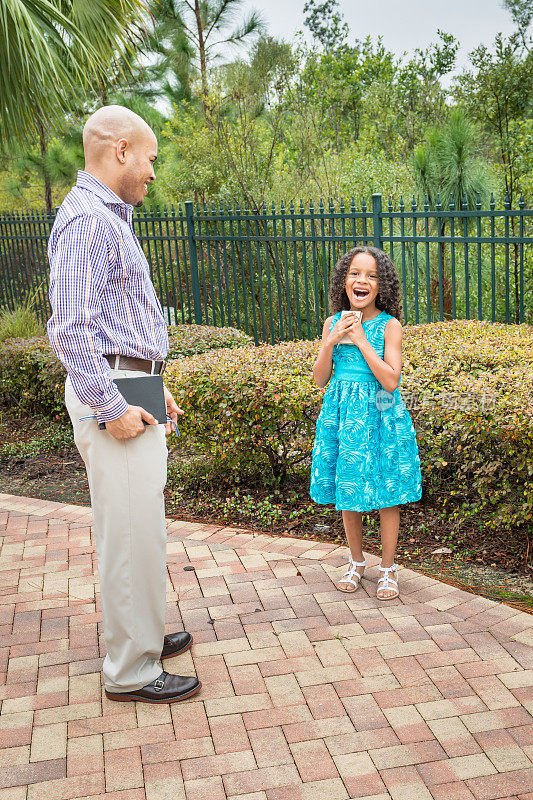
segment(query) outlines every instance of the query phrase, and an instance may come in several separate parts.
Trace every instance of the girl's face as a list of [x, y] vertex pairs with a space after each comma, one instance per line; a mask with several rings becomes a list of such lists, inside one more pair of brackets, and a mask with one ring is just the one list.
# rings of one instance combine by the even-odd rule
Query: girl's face
[[356, 253], [347, 272], [345, 284], [345, 289], [351, 308], [361, 310], [374, 306], [378, 291], [378, 278], [377, 265], [373, 256], [368, 253]]

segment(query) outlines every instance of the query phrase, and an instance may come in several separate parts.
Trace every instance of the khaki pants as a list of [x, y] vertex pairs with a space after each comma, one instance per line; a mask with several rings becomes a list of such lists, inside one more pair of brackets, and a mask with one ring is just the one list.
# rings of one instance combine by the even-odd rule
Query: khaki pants
[[[147, 427], [144, 433], [134, 439], [118, 441], [105, 430], [99, 430], [96, 419], [80, 421], [81, 417], [92, 415], [92, 410], [78, 400], [68, 378], [65, 387], [65, 402], [73, 425], [75, 442], [86, 466], [90, 490], [99, 574], [104, 634], [107, 652], [103, 667], [106, 688], [115, 691], [132, 691], [150, 683], [161, 674], [162, 668], [158, 661], [163, 646], [166, 600], [166, 532], [163, 490], [166, 482], [167, 454], [164, 427], [160, 425]], [[110, 377], [143, 377], [143, 372], [111, 370]]]

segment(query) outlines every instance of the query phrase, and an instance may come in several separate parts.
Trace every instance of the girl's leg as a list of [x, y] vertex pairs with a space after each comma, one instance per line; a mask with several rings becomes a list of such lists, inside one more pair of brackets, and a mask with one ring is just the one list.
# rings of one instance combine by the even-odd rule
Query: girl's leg
[[342, 515], [347, 540], [351, 555], [354, 561], [361, 561], [364, 559], [362, 547], [362, 512], [343, 510]]
[[[362, 549], [362, 513], [348, 510], [342, 510], [343, 520], [347, 541], [353, 561], [358, 562], [364, 561], [364, 557]], [[363, 576], [364, 566], [358, 566], [355, 570], [359, 576]], [[346, 584], [349, 590], [355, 590], [354, 584]], [[341, 588], [346, 588], [343, 583]]]
[[[381, 566], [388, 567], [394, 563], [399, 529], [400, 515], [398, 506], [394, 506], [380, 509], [380, 526], [382, 546], [382, 557]], [[379, 587], [378, 591], [380, 598], [394, 597], [397, 593], [394, 587], [386, 589]], [[397, 571], [389, 573], [390, 578], [396, 581], [398, 580]]]

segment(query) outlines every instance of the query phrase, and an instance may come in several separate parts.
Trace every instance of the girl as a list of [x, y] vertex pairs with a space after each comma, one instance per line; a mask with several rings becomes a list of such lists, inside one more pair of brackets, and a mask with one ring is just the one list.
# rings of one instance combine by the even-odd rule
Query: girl
[[[319, 504], [335, 503], [336, 509], [341, 510], [350, 553], [348, 569], [337, 585], [341, 591], [355, 593], [361, 580], [366, 562], [362, 550], [362, 513], [379, 508], [382, 549], [381, 576], [378, 581], [377, 599], [389, 600], [399, 596], [397, 566], [394, 559], [399, 527], [399, 505], [421, 499], [421, 476], [419, 456], [413, 424], [399, 392], [402, 362], [401, 348], [402, 334], [399, 281], [394, 265], [386, 253], [374, 247], [354, 247], [341, 258], [335, 267], [330, 286], [330, 307], [333, 315], [324, 322], [321, 349], [313, 367], [314, 380], [320, 388], [329, 383], [318, 420], [313, 451], [310, 492], [312, 499]], [[362, 311], [361, 323], [353, 313], [341, 315], [341, 310]], [[353, 344], [338, 344], [346, 334]]]

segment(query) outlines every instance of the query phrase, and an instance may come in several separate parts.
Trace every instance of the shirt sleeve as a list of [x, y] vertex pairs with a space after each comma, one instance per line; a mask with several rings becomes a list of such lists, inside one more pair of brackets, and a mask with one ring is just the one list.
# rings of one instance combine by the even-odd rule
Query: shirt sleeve
[[48, 323], [48, 333], [52, 348], [66, 368], [79, 401], [91, 406], [100, 421], [111, 421], [122, 415], [129, 406], [109, 376], [109, 366], [103, 355], [99, 336], [98, 319], [101, 311], [102, 297], [107, 283], [110, 257], [110, 234], [105, 222], [93, 216], [79, 216], [69, 223], [60, 235], [51, 259], [50, 288], [50, 297], [53, 314]]

